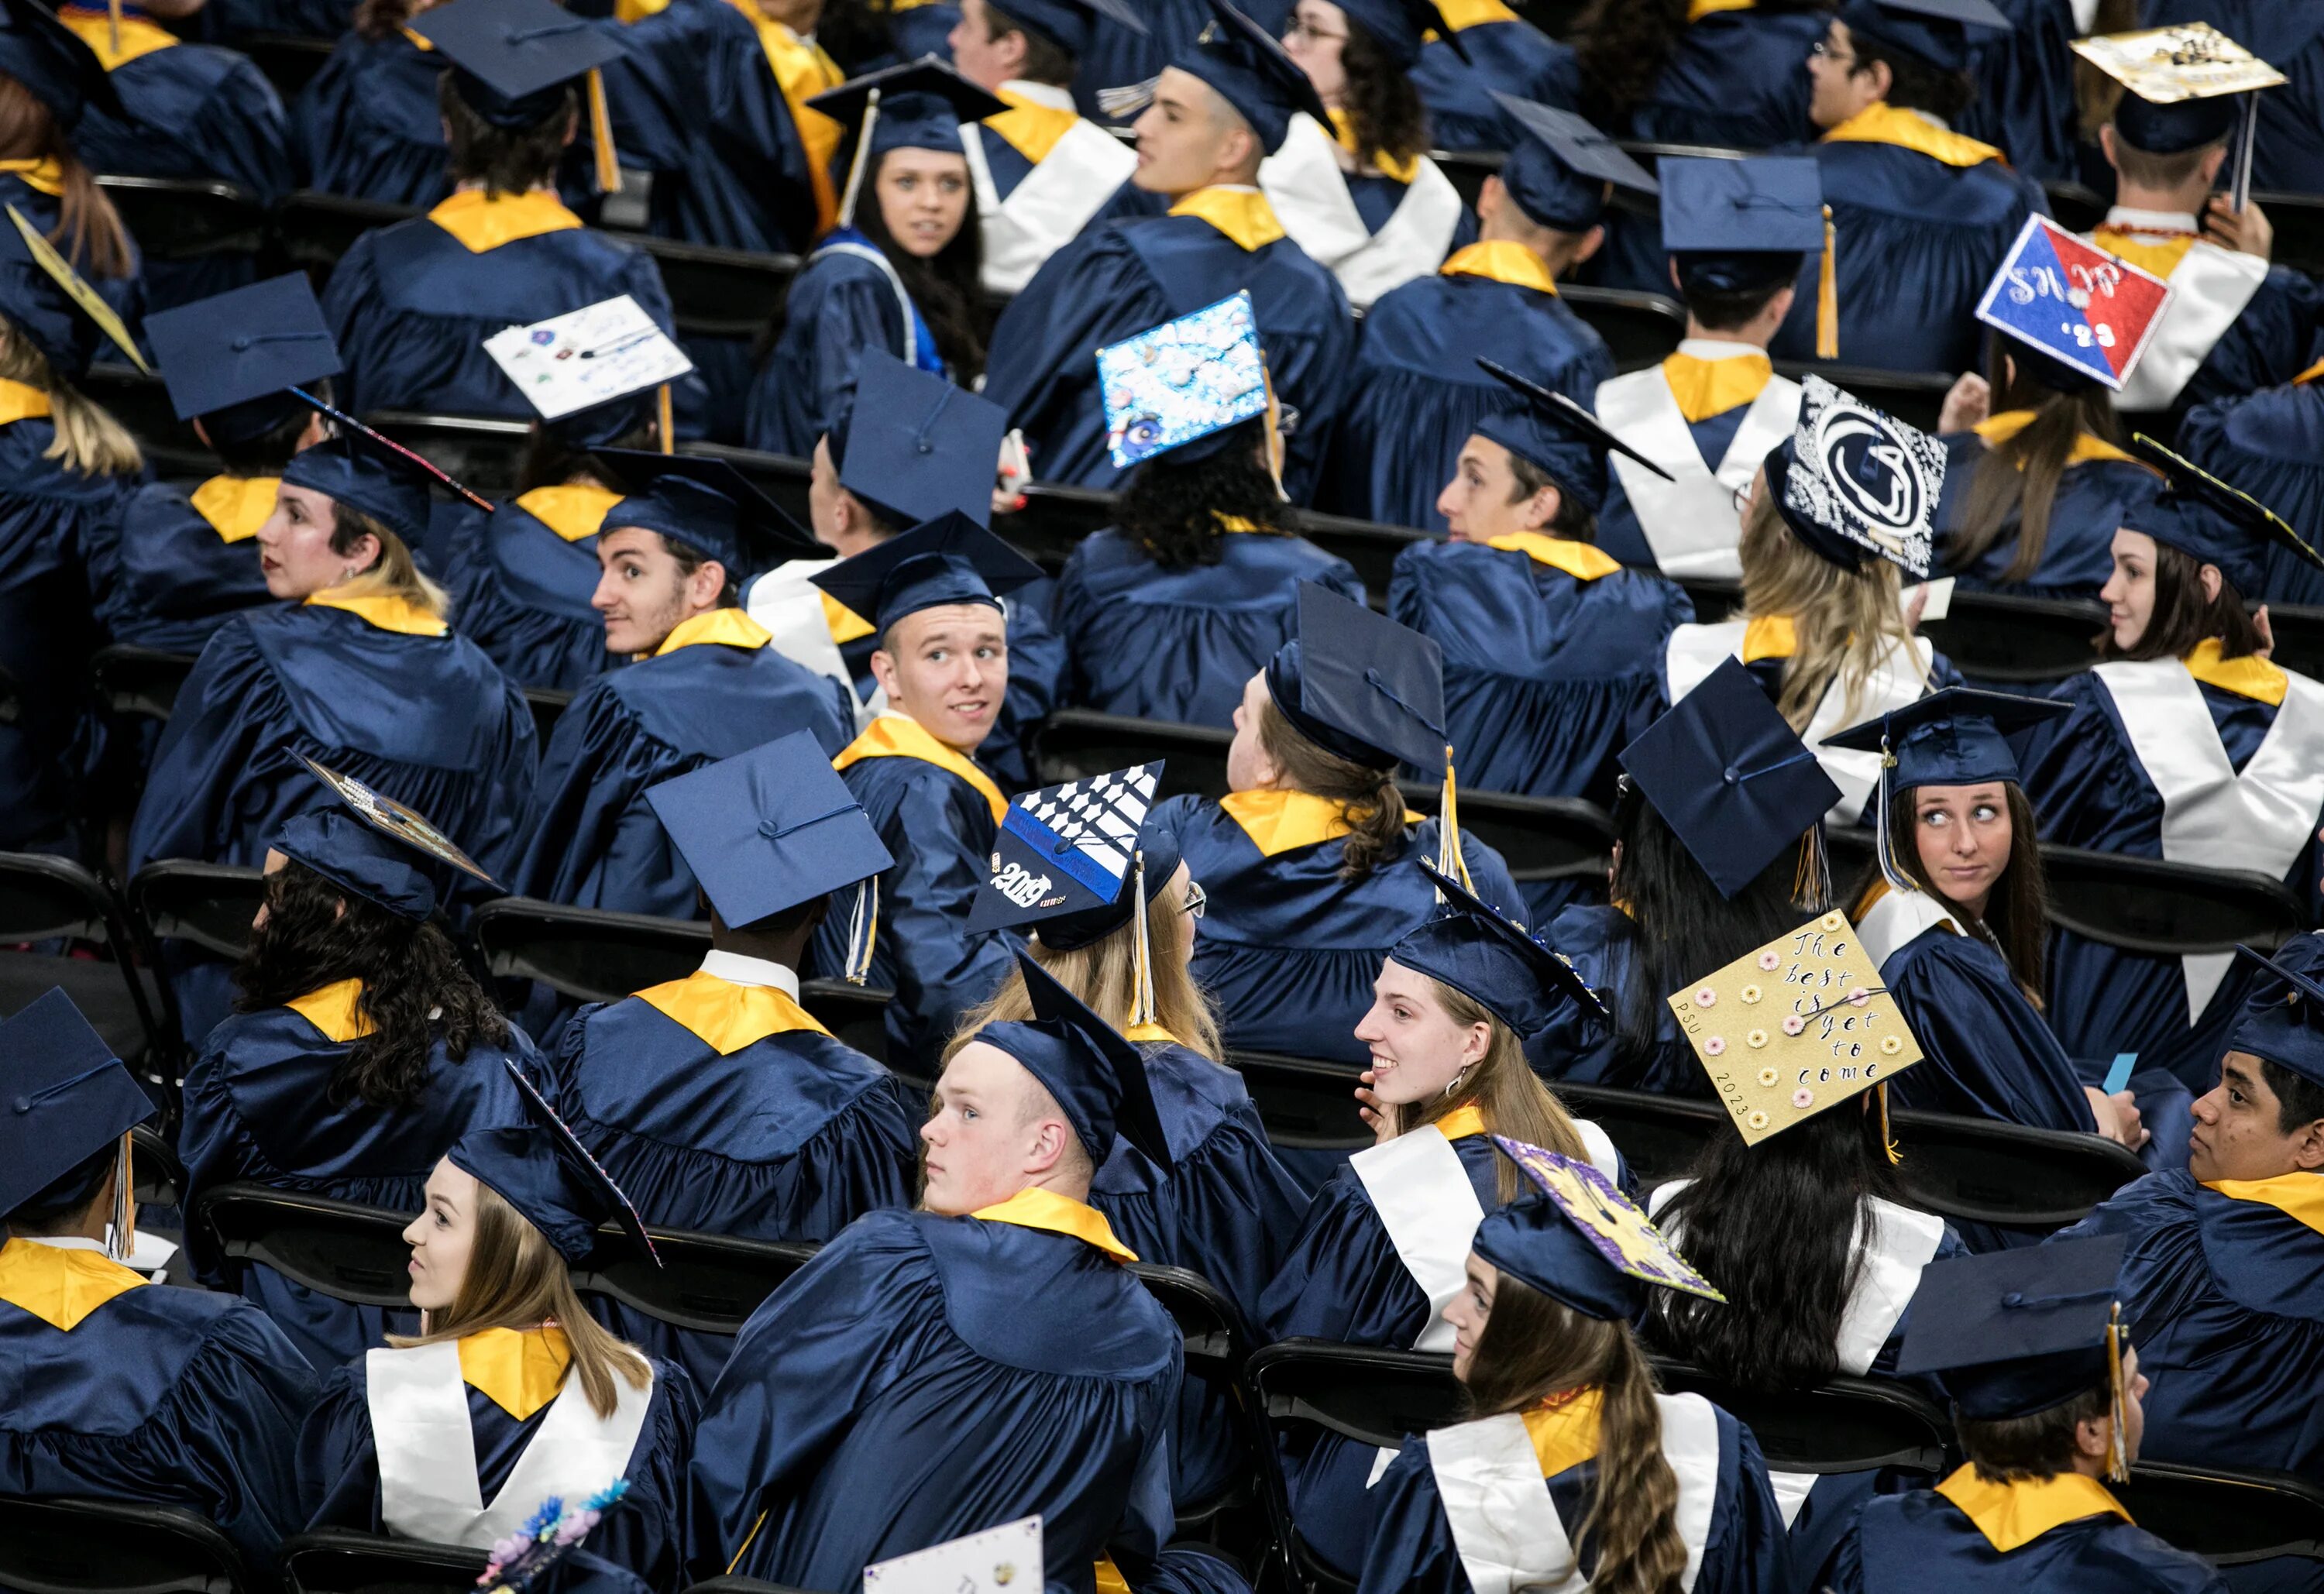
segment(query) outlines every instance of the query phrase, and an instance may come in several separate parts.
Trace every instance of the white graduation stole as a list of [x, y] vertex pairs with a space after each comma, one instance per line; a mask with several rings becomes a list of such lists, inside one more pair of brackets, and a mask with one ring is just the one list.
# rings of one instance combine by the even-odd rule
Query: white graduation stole
[[1283, 147], [1262, 161], [1259, 183], [1287, 235], [1314, 260], [1333, 271], [1355, 309], [1366, 309], [1382, 294], [1406, 281], [1434, 272], [1448, 255], [1463, 208], [1457, 191], [1434, 163], [1423, 156], [1397, 208], [1377, 235], [1370, 232], [1356, 207], [1339, 161], [1339, 145], [1329, 131], [1305, 113], [1294, 115]]
[[981, 134], [964, 133], [963, 143], [980, 218], [983, 286], [991, 291], [1012, 294], [1021, 290], [1053, 253], [1075, 237], [1136, 170], [1135, 150], [1085, 119], [1080, 119], [1002, 199], [993, 179]]
[[1403, 1266], [1429, 1304], [1426, 1323], [1410, 1349], [1449, 1354], [1457, 1331], [1441, 1317], [1443, 1309], [1465, 1285], [1470, 1244], [1485, 1214], [1467, 1171], [1452, 1144], [1435, 1125], [1425, 1125], [1353, 1155], [1350, 1165], [1365, 1188]]
[[915, 307], [895, 267], [881, 251], [868, 244], [842, 240], [825, 243], [807, 256], [807, 265], [828, 254], [844, 254], [872, 263], [886, 279], [899, 303], [902, 329], [899, 346], [893, 352], [905, 364], [918, 365]]
[[2174, 292], [2144, 350], [2113, 401], [2117, 410], [2161, 410], [2171, 406], [2264, 282], [2270, 266], [2265, 260], [2198, 239], [2188, 250], [2168, 278]]
[[616, 1408], [602, 1422], [589, 1405], [579, 1377], [570, 1375], [492, 1504], [483, 1503], [472, 1426], [456, 1341], [404, 1349], [375, 1349], [366, 1352], [367, 1400], [380, 1479], [383, 1522], [397, 1536], [483, 1549], [512, 1534], [549, 1495], [582, 1499], [627, 1473], [653, 1392], [651, 1377], [643, 1389], [615, 1375]]
[[[855, 683], [831, 633], [820, 590], [810, 578], [834, 567], [838, 559], [790, 559], [752, 579], [745, 592], [745, 608], [751, 618], [771, 633], [770, 647], [797, 664], [840, 682], [852, 702], [856, 700]], [[856, 728], [860, 731], [872, 715], [857, 703]]]
[[1802, 401], [1799, 384], [1775, 375], [1749, 405], [1715, 471], [1708, 468], [1660, 364], [1610, 380], [1598, 389], [1595, 409], [1600, 422], [1672, 475], [1666, 482], [1618, 453], [1609, 457], [1659, 567], [1665, 575], [1730, 578], [1739, 577], [1739, 517], [1734, 507], [1733, 493], [1749, 484], [1766, 455], [1792, 433]]
[[[1427, 1433], [1426, 1442], [1432, 1470], [1460, 1560], [1477, 1594], [1579, 1594], [1589, 1585], [1578, 1568], [1568, 1529], [1560, 1518], [1522, 1417], [1503, 1414]], [[1688, 1553], [1680, 1588], [1691, 1591], [1700, 1573], [1717, 1496], [1720, 1458], [1716, 1409], [1700, 1395], [1657, 1396], [1664, 1454], [1678, 1482], [1675, 1525]]]
[[1877, 969], [1895, 952], [1930, 928], [1940, 924], [1949, 926], [1957, 935], [1966, 933], [1957, 920], [1934, 898], [1922, 892], [1889, 888], [1855, 924], [1858, 941]]
[[[2287, 694], [2257, 751], [2238, 776], [2226, 753], [2199, 686], [2181, 660], [2167, 659], [2102, 662], [2094, 668], [2116, 704], [2134, 755], [2162, 798], [2161, 845], [2164, 860], [2283, 878], [2318, 825], [2319, 808], [2324, 808], [2324, 686], [2289, 671]], [[2232, 954], [2182, 955], [2190, 1025], [2198, 1020], [2233, 962]]]
[[[1856, 825], [1878, 780], [1881, 754], [1825, 746], [1825, 738], [1848, 726], [1896, 711], [1924, 696], [1934, 648], [1927, 640], [1915, 637], [1905, 642], [1894, 640], [1864, 686], [1853, 711], [1849, 708], [1842, 682], [1836, 677], [1826, 688], [1802, 738], [1842, 795], [1826, 816], [1830, 824]], [[1665, 646], [1665, 677], [1666, 701], [1675, 705], [1726, 658], [1740, 658], [1748, 622], [1736, 621], [1710, 625], [1689, 624], [1674, 628]]]

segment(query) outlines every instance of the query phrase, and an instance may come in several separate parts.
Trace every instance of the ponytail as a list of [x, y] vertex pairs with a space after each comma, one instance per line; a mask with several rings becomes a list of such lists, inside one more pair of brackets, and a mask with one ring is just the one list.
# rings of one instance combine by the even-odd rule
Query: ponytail
[[1404, 803], [1393, 769], [1374, 769], [1327, 751], [1298, 731], [1268, 698], [1260, 704], [1259, 724], [1259, 743], [1279, 771], [1281, 785], [1341, 804], [1342, 818], [1353, 827], [1342, 841], [1342, 880], [1351, 882], [1366, 879], [1375, 868], [1396, 858], [1405, 843]]
[[62, 462], [69, 471], [87, 476], [132, 475], [143, 469], [142, 453], [134, 438], [109, 411], [57, 375], [44, 355], [20, 329], [0, 318], [0, 378], [38, 389], [48, 396], [54, 438], [43, 456]]
[[1994, 444], [1976, 464], [1960, 524], [1950, 539], [1946, 561], [1957, 569], [1968, 567], [2000, 540], [2014, 515], [2017, 524], [2015, 554], [1998, 580], [2011, 584], [2030, 580], [2041, 564], [2057, 495], [2078, 440], [2086, 434], [2118, 446], [2122, 440], [2112, 404], [2105, 390], [2094, 386], [2078, 393], [2067, 393], [2034, 380], [2019, 362], [2015, 380], [2009, 381], [1997, 347], [1991, 351], [1988, 379], [2001, 400], [1994, 406], [1997, 414], [2031, 409], [2033, 418], [2022, 430]]
[[0, 159], [53, 162], [60, 189], [59, 223], [47, 239], [85, 276], [123, 280], [134, 273], [134, 253], [118, 212], [69, 145], [48, 107], [15, 79], [0, 74]]

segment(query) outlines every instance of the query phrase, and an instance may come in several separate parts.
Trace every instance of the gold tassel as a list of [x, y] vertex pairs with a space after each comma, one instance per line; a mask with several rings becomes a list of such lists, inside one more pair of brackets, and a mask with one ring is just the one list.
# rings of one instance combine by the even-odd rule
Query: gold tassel
[[1901, 1151], [1894, 1138], [1890, 1122], [1887, 1086], [1885, 1082], [1875, 1086], [1881, 1123], [1881, 1133], [1886, 1155], [1892, 1166], [1901, 1165], [1903, 1158]]
[[110, 53], [117, 59], [123, 51], [121, 33], [122, 10], [122, 0], [108, 0], [108, 23]]
[[2109, 1376], [2111, 1429], [2108, 1460], [2108, 1480], [2118, 1484], [2129, 1481], [2129, 1467], [2126, 1451], [2127, 1394], [2123, 1360], [2120, 1303], [2113, 1304], [2107, 1332], [2107, 1350]]
[[1134, 943], [1130, 1024], [1133, 1028], [1157, 1023], [1156, 995], [1148, 926], [1145, 862], [1141, 848], [1133, 854], [1134, 861], [1130, 883], [1133, 893]]
[[601, 194], [611, 195], [622, 192], [622, 184], [610, 123], [610, 113], [601, 69], [593, 68], [586, 74], [587, 100], [595, 167], [596, 186]]
[[869, 155], [879, 115], [881, 90], [875, 87], [868, 91], [865, 108], [848, 175], [837, 214], [836, 226], [843, 227], [851, 226], [869, 162]]
[[1803, 834], [1796, 857], [1792, 898], [1794, 905], [1807, 910], [1820, 913], [1829, 908], [1831, 888], [1828, 858], [1824, 846], [1821, 828], [1819, 825]]
[[665, 382], [659, 386], [657, 396], [657, 427], [659, 451], [665, 455], [674, 454], [674, 429], [671, 392], [669, 383]]
[[1817, 359], [1826, 361], [1837, 360], [1840, 352], [1836, 283], [1836, 235], [1830, 205], [1823, 206], [1824, 245], [1819, 272], [1817, 313]]
[[857, 897], [851, 920], [845, 980], [852, 984], [861, 987], [866, 983], [876, 942], [877, 926], [877, 901], [876, 879], [866, 879], [857, 884]]
[[1440, 872], [1459, 880], [1462, 887], [1473, 892], [1474, 884], [1465, 864], [1461, 840], [1452, 746], [1448, 743], [1445, 748], [1445, 768], [1440, 803], [1440, 845], [1437, 867]]
[[120, 1138], [106, 1240], [106, 1254], [110, 1259], [126, 1264], [134, 1250], [136, 1214], [132, 1162], [134, 1141], [132, 1132], [124, 1132]]

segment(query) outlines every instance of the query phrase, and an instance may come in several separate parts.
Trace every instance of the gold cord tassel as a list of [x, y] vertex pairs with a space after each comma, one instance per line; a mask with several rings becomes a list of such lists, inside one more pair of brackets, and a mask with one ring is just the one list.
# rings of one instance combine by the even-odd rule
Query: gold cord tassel
[[121, 34], [122, 0], [108, 0], [107, 14], [110, 53], [117, 59], [122, 53], [123, 48]]
[[1466, 867], [1461, 841], [1452, 745], [1445, 746], [1445, 768], [1440, 803], [1440, 845], [1437, 867], [1440, 871], [1460, 881], [1463, 888], [1474, 891], [1473, 882]]
[[610, 123], [610, 113], [601, 69], [592, 69], [586, 74], [586, 92], [597, 188], [601, 194], [609, 195], [622, 192], [622, 183]]
[[2123, 1358], [2120, 1303], [2116, 1301], [2112, 1307], [2107, 1332], [2107, 1350], [2108, 1365], [2111, 1424], [2107, 1480], [2122, 1484], [2130, 1479], [2126, 1451], [2127, 1395]]
[[1817, 358], [1825, 362], [1839, 358], [1839, 337], [1836, 283], [1836, 235], [1830, 205], [1823, 206], [1824, 244], [1819, 272], [1817, 309]]
[[1903, 1158], [1901, 1151], [1895, 1139], [1890, 1124], [1887, 1084], [1884, 1082], [1875, 1087], [1881, 1123], [1881, 1134], [1886, 1155], [1892, 1166], [1901, 1165]]
[[851, 919], [848, 957], [844, 978], [850, 983], [860, 987], [866, 983], [876, 942], [877, 924], [877, 898], [876, 878], [858, 881], [856, 900]]
[[131, 1132], [124, 1132], [120, 1140], [114, 1182], [106, 1240], [106, 1254], [110, 1259], [125, 1264], [134, 1250], [136, 1217], [132, 1162], [134, 1140]]
[[1830, 905], [1831, 880], [1821, 829], [1819, 825], [1803, 834], [1796, 859], [1792, 893], [1794, 906], [1814, 912], [1823, 912]]
[[1132, 878], [1134, 933], [1133, 961], [1133, 985], [1130, 1019], [1132, 1028], [1157, 1024], [1156, 998], [1148, 923], [1145, 865], [1142, 849], [1134, 853]]
[[659, 451], [665, 455], [674, 454], [674, 427], [671, 392], [669, 383], [665, 382], [659, 385], [657, 395], [657, 423]]

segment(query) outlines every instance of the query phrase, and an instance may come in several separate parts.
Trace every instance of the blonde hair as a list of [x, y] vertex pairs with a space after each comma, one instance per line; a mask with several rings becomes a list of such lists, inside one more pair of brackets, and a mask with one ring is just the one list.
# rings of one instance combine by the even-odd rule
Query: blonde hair
[[[1475, 999], [1414, 969], [1456, 1026], [1489, 1025], [1490, 1036], [1485, 1055], [1456, 1080], [1458, 1088], [1430, 1101], [1392, 1105], [1399, 1134], [1439, 1121], [1464, 1106], [1477, 1106], [1489, 1130], [1579, 1160], [1589, 1161], [1587, 1149], [1571, 1115], [1530, 1067], [1518, 1036]], [[1501, 1202], [1516, 1199], [1532, 1187], [1514, 1164], [1505, 1157], [1499, 1158], [1498, 1192]]]
[[56, 374], [49, 361], [20, 327], [0, 317], [6, 336], [0, 338], [0, 377], [38, 389], [48, 396], [54, 438], [43, 456], [61, 461], [69, 469], [84, 475], [133, 475], [143, 468], [142, 452], [133, 436], [110, 412]]
[[574, 1288], [567, 1263], [544, 1235], [491, 1187], [478, 1182], [475, 1236], [466, 1271], [449, 1308], [423, 1314], [423, 1332], [416, 1336], [387, 1335], [389, 1345], [402, 1349], [454, 1341], [493, 1328], [529, 1330], [551, 1322], [563, 1332], [571, 1352], [570, 1376], [577, 1376], [591, 1408], [601, 1420], [613, 1414], [617, 1396], [613, 1378], [619, 1375], [635, 1390], [648, 1387], [651, 1368], [644, 1355], [589, 1316]]
[[1926, 673], [1904, 618], [1897, 567], [1877, 557], [1864, 568], [1848, 569], [1822, 557], [1790, 530], [1767, 490], [1755, 495], [1744, 518], [1738, 550], [1742, 571], [1743, 616], [1788, 618], [1794, 627], [1795, 650], [1786, 662], [1776, 705], [1794, 732], [1804, 733], [1828, 686], [1837, 680], [1843, 691], [1842, 725], [1863, 718], [1866, 689], [1893, 647], [1901, 643], [1925, 684]]
[[382, 553], [373, 565], [348, 580], [329, 588], [335, 595], [351, 597], [395, 596], [428, 611], [439, 619], [449, 619], [452, 604], [448, 593], [419, 569], [407, 545], [400, 536], [371, 516], [346, 504], [333, 500], [334, 527], [331, 542], [334, 551], [346, 552], [365, 533], [376, 538]]

